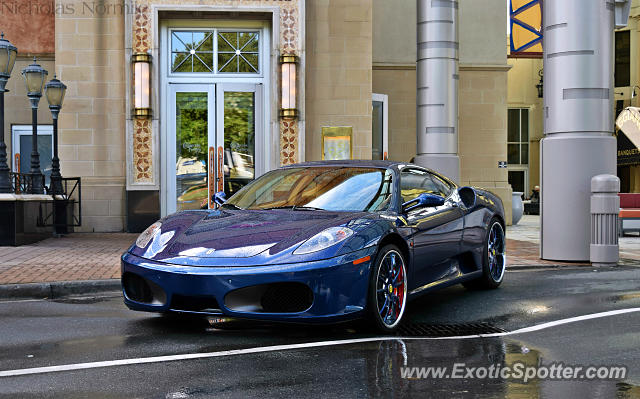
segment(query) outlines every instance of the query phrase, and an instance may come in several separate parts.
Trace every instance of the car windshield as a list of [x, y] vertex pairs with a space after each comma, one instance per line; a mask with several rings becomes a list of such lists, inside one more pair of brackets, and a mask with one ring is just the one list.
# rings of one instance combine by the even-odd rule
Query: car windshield
[[390, 170], [377, 168], [351, 167], [309, 167], [305, 168], [289, 168], [276, 170], [268, 173], [246, 186], [227, 201], [230, 206], [246, 209], [272, 209], [276, 208], [309, 209], [315, 209], [335, 211], [365, 211], [372, 212], [385, 210], [388, 208], [392, 192], [392, 174]]

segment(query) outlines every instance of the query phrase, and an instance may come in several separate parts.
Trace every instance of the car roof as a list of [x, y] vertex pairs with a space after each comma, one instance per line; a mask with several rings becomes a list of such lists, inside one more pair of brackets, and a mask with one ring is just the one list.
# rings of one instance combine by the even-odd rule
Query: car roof
[[413, 167], [425, 170], [439, 176], [444, 179], [453, 186], [457, 188], [457, 184], [447, 177], [433, 170], [412, 163], [395, 161], [381, 160], [326, 160], [322, 161], [313, 161], [282, 166], [282, 168], [311, 167], [364, 167], [377, 168], [394, 169], [397, 171], [406, 167]]
[[389, 168], [401, 165], [406, 165], [406, 162], [391, 161], [383, 160], [327, 160], [323, 161], [313, 161], [283, 166], [286, 168], [299, 167], [318, 167], [329, 166], [333, 167], [340, 166], [368, 167], [381, 168]]

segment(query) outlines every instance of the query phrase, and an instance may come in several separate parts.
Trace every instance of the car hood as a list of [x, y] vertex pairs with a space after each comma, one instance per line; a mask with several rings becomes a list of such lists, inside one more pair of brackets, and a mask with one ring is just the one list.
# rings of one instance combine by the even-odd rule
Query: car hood
[[163, 221], [161, 233], [157, 235], [141, 256], [156, 260], [174, 260], [178, 258], [248, 258], [263, 253], [274, 255], [298, 245], [309, 238], [328, 227], [341, 225], [350, 221], [357, 215], [341, 212], [298, 210], [272, 210], [268, 211], [252, 210], [225, 210], [215, 211], [194, 211], [175, 214]]

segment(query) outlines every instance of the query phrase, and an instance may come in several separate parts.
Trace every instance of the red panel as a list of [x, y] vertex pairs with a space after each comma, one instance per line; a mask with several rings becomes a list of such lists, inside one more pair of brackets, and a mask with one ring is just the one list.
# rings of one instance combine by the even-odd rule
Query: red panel
[[224, 163], [223, 161], [224, 151], [222, 146], [218, 146], [218, 191], [220, 192], [224, 191]]
[[[15, 1], [0, 1], [2, 21], [2, 29], [5, 34], [5, 38], [18, 48], [19, 55], [36, 54], [51, 54], [55, 53], [55, 18], [56, 6], [53, 0], [19, 0]], [[69, 7], [61, 2], [57, 7]]]
[[619, 217], [622, 218], [639, 218], [640, 220], [640, 209], [621, 209], [619, 213]]
[[627, 209], [636, 208], [640, 209], [640, 193], [619, 193], [620, 201], [620, 208]]

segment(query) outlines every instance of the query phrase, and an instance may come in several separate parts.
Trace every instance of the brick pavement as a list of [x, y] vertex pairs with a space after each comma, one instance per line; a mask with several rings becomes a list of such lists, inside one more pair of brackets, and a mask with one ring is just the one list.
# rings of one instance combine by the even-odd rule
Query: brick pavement
[[[51, 238], [35, 244], [18, 247], [0, 247], [0, 285], [8, 284], [39, 283], [66, 281], [119, 279], [120, 275], [120, 255], [136, 240], [137, 234], [113, 233], [76, 233], [62, 238]], [[509, 266], [588, 265], [583, 263], [568, 263], [544, 261], [539, 259], [538, 228], [539, 219], [527, 216], [516, 226], [508, 226], [507, 231], [507, 253]], [[621, 238], [621, 258], [626, 260], [625, 264], [629, 264], [630, 259], [635, 260], [631, 263], [640, 266], [640, 237], [630, 237]]]
[[76, 233], [62, 238], [51, 238], [38, 243], [19, 247], [0, 247], [0, 284], [11, 284], [83, 280], [92, 280], [115, 279], [120, 277], [120, 266], [119, 259], [121, 255], [133, 242], [138, 234], [115, 233], [111, 234], [87, 233]]

